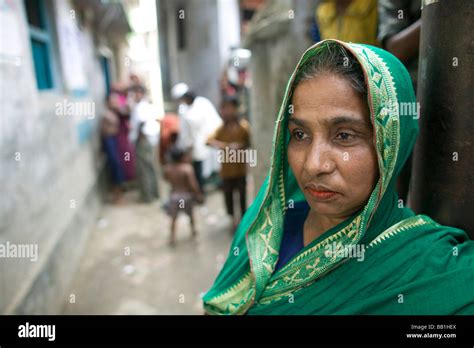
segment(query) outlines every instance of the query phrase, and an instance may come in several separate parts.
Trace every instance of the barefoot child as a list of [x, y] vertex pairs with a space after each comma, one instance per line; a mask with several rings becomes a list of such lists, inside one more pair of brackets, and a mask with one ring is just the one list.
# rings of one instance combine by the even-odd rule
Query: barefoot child
[[197, 180], [195, 176], [193, 167], [189, 162], [189, 155], [183, 150], [175, 146], [170, 149], [170, 157], [173, 162], [164, 166], [164, 177], [171, 185], [171, 189], [169, 205], [169, 213], [172, 219], [171, 225], [170, 244], [172, 247], [175, 243], [175, 236], [176, 222], [179, 210], [183, 209], [189, 217], [191, 226], [192, 236], [196, 236], [195, 222], [193, 215], [193, 209], [194, 201], [201, 201], [202, 199]]

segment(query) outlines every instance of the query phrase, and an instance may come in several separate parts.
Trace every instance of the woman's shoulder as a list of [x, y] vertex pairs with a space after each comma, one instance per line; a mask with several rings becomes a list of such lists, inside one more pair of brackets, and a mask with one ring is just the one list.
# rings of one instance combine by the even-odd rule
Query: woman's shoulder
[[414, 226], [415, 230], [418, 229], [425, 233], [435, 235], [440, 238], [444, 236], [450, 236], [452, 240], [456, 240], [461, 243], [466, 242], [474, 243], [471, 239], [468, 233], [462, 227], [458, 227], [443, 225], [427, 215], [420, 214], [412, 217], [407, 221], [406, 226]]
[[415, 269], [418, 265], [420, 274], [432, 272], [432, 276], [444, 274], [446, 275], [458, 272], [469, 273], [470, 278], [474, 279], [474, 242], [465, 231], [459, 228], [443, 225], [437, 222], [433, 219], [425, 215], [415, 215], [401, 221], [382, 233], [369, 244], [370, 249], [379, 249], [392, 254], [398, 250], [398, 254], [403, 254], [410, 260], [410, 269]]
[[[351, 274], [359, 276], [362, 283], [366, 278], [369, 282], [376, 278], [373, 290], [382, 289], [384, 293], [402, 294], [408, 306], [400, 306], [395, 313], [400, 314], [463, 314], [474, 313], [474, 243], [462, 229], [442, 225], [426, 215], [413, 215], [397, 223], [377, 237], [364, 249], [366, 262], [358, 264], [352, 262]], [[387, 307], [386, 312], [392, 313], [394, 309]], [[343, 267], [339, 271], [345, 271]]]
[[463, 240], [469, 239], [469, 237], [465, 231], [459, 228], [443, 225], [426, 215], [421, 214], [417, 215], [412, 215], [401, 220], [391, 226], [378, 235], [371, 243], [375, 244], [396, 235], [412, 237], [427, 235], [434, 236], [435, 234], [439, 236], [448, 234], [458, 239]]

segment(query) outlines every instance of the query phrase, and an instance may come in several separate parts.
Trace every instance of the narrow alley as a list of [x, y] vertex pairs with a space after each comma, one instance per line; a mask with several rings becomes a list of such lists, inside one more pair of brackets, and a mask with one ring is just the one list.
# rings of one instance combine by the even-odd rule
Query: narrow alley
[[229, 229], [230, 221], [226, 216], [220, 192], [214, 191], [209, 194], [205, 205], [199, 206], [195, 211], [198, 234], [196, 238], [192, 238], [188, 218], [185, 214], [179, 215], [178, 224], [177, 242], [174, 247], [168, 246], [169, 234], [169, 218], [157, 202], [153, 204], [144, 204], [136, 203], [136, 192], [130, 192], [125, 196], [126, 202], [121, 205], [105, 205], [96, 227], [92, 232], [71, 287], [71, 292], [65, 302], [63, 314], [203, 314], [201, 295], [211, 286], [227, 255], [232, 237]]
[[[473, 153], [474, 67], [473, 61], [474, 1], [383, 0], [0, 0], [0, 314], [4, 316], [79, 315], [325, 314], [462, 314], [474, 311], [472, 256], [474, 232], [474, 159]], [[360, 250], [357, 263], [346, 262], [351, 250]], [[365, 249], [384, 241], [387, 248], [371, 248], [365, 261]], [[420, 273], [402, 282], [418, 263]], [[237, 229], [234, 247], [241, 252], [228, 256]], [[443, 290], [449, 295], [444, 302], [439, 297]], [[435, 248], [451, 235], [449, 244]], [[434, 243], [430, 238], [446, 229]], [[413, 246], [415, 236], [419, 236], [420, 246]]]

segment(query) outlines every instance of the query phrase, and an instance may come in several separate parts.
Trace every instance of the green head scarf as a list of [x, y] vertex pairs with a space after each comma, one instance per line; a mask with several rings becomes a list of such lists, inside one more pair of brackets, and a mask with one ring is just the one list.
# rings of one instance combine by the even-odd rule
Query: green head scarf
[[[463, 231], [439, 225], [425, 215], [416, 215], [399, 201], [395, 188], [397, 178], [412, 150], [418, 133], [418, 119], [415, 95], [409, 75], [400, 61], [388, 52], [375, 47], [326, 39], [314, 45], [304, 53], [289, 80], [276, 123], [270, 170], [256, 198], [239, 225], [226, 262], [212, 287], [203, 298], [205, 311], [210, 314], [445, 314], [474, 312], [474, 246]], [[279, 270], [275, 272], [283, 231], [285, 214], [293, 202], [305, 199], [288, 164], [287, 157], [287, 145], [290, 137], [287, 125], [295, 79], [309, 58], [340, 44], [355, 57], [362, 67], [367, 88], [367, 97], [379, 170], [379, 178], [365, 206], [345, 221], [327, 231], [308, 245]], [[363, 262], [342, 252], [325, 253], [327, 245], [335, 245], [337, 251], [348, 247], [363, 247]]]

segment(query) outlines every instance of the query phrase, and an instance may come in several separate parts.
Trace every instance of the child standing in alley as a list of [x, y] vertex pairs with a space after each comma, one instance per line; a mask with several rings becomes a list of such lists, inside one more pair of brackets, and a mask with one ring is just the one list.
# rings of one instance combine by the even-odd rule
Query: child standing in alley
[[[208, 139], [207, 144], [221, 150], [230, 151], [246, 150], [250, 145], [250, 133], [248, 121], [239, 118], [238, 107], [238, 101], [235, 97], [225, 96], [221, 104], [221, 116], [224, 122]], [[246, 210], [246, 182], [247, 164], [241, 161], [231, 162], [222, 161], [221, 166], [221, 172], [222, 184], [227, 212], [231, 217], [233, 221], [232, 226], [232, 231], [234, 231]], [[240, 219], [236, 213], [234, 207], [233, 196], [235, 190], [239, 193], [240, 203]]]
[[183, 210], [189, 216], [191, 229], [193, 238], [197, 234], [195, 226], [195, 222], [193, 214], [193, 208], [195, 201], [202, 202], [202, 196], [194, 171], [194, 169], [190, 162], [189, 154], [177, 146], [173, 146], [169, 151], [169, 156], [172, 162], [164, 166], [164, 177], [171, 185], [171, 190], [169, 202], [169, 214], [172, 220], [171, 222], [170, 245], [175, 246], [176, 222], [179, 210]]

